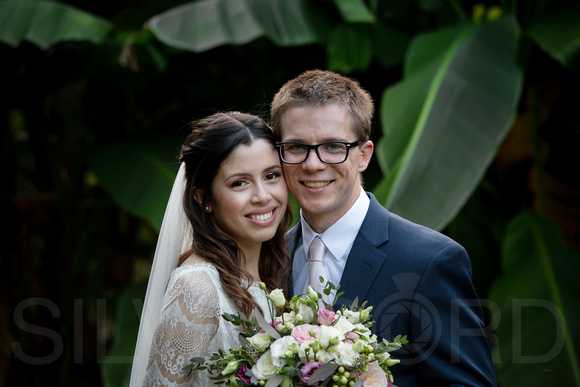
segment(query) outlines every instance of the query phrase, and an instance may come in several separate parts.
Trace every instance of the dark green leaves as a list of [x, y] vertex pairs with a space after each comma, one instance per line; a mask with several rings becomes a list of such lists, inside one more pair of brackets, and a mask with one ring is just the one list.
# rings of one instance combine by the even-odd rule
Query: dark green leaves
[[384, 134], [377, 147], [377, 157], [385, 175], [374, 191], [385, 207], [407, 218], [435, 229], [442, 229], [457, 213], [480, 181], [515, 116], [515, 110], [521, 87], [521, 74], [514, 61], [516, 49], [516, 24], [514, 18], [505, 18], [478, 26], [467, 25], [421, 35], [415, 39], [409, 50], [406, 62], [404, 79], [385, 91], [380, 111]]
[[71, 40], [88, 41], [95, 43], [100, 42], [112, 27], [112, 23], [108, 21], [62, 3], [47, 1], [21, 0], [12, 0], [8, 1], [0, 1], [0, 41], [13, 46], [18, 46], [23, 39], [36, 44], [41, 48], [45, 49], [58, 42]]
[[534, 386], [549, 385], [569, 385], [573, 379], [576, 386], [580, 386], [580, 314], [576, 300], [580, 292], [580, 282], [577, 277], [580, 272], [580, 254], [565, 247], [559, 230], [545, 218], [526, 212], [516, 217], [508, 226], [502, 252], [503, 275], [494, 283], [490, 293], [491, 303], [486, 304], [494, 314], [495, 351], [494, 356], [502, 384]]
[[571, 3], [546, 14], [542, 17], [531, 26], [528, 33], [540, 46], [554, 58], [567, 67], [573, 68], [580, 63], [580, 28], [578, 28], [578, 20], [580, 20], [580, 4], [576, 3]]
[[156, 145], [164, 152], [174, 149], [169, 143], [161, 141], [156, 143], [119, 142], [98, 149], [89, 156], [89, 164], [104, 189], [110, 194], [113, 199], [130, 212], [146, 219], [156, 228], [160, 228], [167, 203], [176, 174], [177, 162], [170, 163], [167, 158], [163, 158], [153, 151], [152, 147]]
[[223, 44], [244, 44], [262, 36], [266, 36], [278, 45], [297, 45], [317, 42], [322, 39], [312, 21], [318, 17], [317, 10], [306, 0], [287, 1], [279, 0], [208, 0], [188, 3], [170, 10], [151, 19], [149, 23], [151, 29], [161, 41], [168, 45], [196, 52], [204, 51]]

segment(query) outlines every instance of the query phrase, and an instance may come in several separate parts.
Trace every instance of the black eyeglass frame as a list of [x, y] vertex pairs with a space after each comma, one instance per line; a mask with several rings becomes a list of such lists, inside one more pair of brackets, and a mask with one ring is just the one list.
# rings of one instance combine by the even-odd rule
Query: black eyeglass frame
[[[312, 145], [294, 141], [280, 142], [276, 142], [275, 146], [278, 148], [281, 161], [286, 164], [293, 165], [298, 165], [304, 163], [308, 158], [310, 154], [310, 150], [314, 149], [317, 156], [321, 162], [327, 164], [332, 165], [344, 163], [348, 159], [349, 153], [350, 148], [357, 146], [363, 141], [359, 139], [353, 142], [335, 141], [330, 141]], [[319, 146], [330, 144], [338, 144], [342, 144], [346, 146], [346, 154], [344, 160], [340, 162], [327, 162], [322, 159], [318, 150]], [[286, 144], [298, 144], [306, 147], [307, 149], [306, 157], [300, 162], [294, 163], [285, 161], [283, 156], [282, 145]]]

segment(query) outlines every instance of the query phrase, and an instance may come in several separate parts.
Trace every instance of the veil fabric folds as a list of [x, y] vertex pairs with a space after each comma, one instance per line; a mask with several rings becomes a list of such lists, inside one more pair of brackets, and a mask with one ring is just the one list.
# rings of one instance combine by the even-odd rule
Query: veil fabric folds
[[163, 219], [158, 239], [150, 274], [142, 312], [131, 373], [130, 387], [141, 387], [147, 368], [150, 349], [154, 332], [160, 315], [167, 284], [173, 271], [177, 266], [180, 255], [191, 247], [191, 228], [183, 209], [183, 197], [186, 184], [185, 171], [185, 163], [181, 164], [173, 186]]

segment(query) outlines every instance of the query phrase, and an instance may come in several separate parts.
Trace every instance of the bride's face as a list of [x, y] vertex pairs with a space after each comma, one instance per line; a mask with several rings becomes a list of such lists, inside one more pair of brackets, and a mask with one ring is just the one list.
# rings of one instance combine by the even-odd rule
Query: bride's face
[[273, 237], [282, 219], [286, 209], [288, 197], [278, 154], [273, 146], [265, 140], [256, 140], [249, 146], [239, 145], [222, 164], [212, 183], [213, 199], [210, 207], [219, 228], [237, 242], [241, 249], [252, 244], [265, 242]]

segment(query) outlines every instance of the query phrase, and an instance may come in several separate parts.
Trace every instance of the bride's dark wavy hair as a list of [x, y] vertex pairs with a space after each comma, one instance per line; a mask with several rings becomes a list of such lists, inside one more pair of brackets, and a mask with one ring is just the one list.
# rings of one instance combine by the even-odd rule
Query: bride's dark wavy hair
[[[213, 219], [214, 214], [204, 211], [205, 206], [212, 202], [212, 183], [222, 164], [236, 148], [242, 145], [250, 146], [254, 141], [261, 139], [275, 145], [275, 137], [270, 127], [259, 117], [238, 112], [224, 112], [215, 114], [191, 123], [192, 130], [181, 150], [180, 161], [185, 163], [186, 185], [183, 206], [193, 230], [193, 242], [190, 250], [180, 256], [179, 265], [193, 253], [213, 264], [219, 273], [221, 283], [228, 296], [237, 303], [243, 313], [249, 317], [254, 306], [260, 309], [246, 288], [242, 284], [241, 279], [245, 279], [248, 283], [252, 280], [250, 274], [244, 270], [245, 256], [233, 239], [219, 230]], [[259, 263], [259, 276], [269, 289], [283, 287], [281, 282], [287, 277], [290, 269], [290, 260], [285, 248], [286, 232], [291, 222], [291, 211], [287, 208], [282, 221], [273, 238], [262, 245]], [[203, 189], [203, 196], [201, 203], [197, 201], [194, 194], [197, 189]]]

